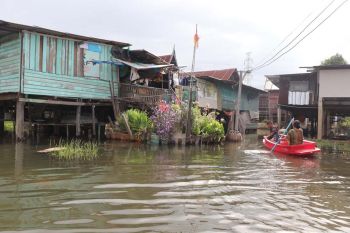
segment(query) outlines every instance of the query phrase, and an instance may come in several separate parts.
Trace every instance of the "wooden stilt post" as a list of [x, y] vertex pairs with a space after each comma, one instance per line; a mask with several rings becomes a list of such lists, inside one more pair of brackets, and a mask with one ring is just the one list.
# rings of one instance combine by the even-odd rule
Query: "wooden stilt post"
[[317, 128], [317, 139], [322, 139], [323, 137], [324, 127], [323, 129], [324, 121], [324, 117], [323, 102], [322, 98], [321, 97], [318, 103], [318, 111]]
[[66, 138], [68, 142], [69, 136], [69, 126], [67, 123], [66, 128]]
[[25, 103], [23, 102], [17, 101], [16, 106], [16, 124], [15, 128], [16, 132], [16, 141], [19, 142], [24, 140], [24, 109]]
[[281, 108], [278, 104], [277, 111], [277, 122], [279, 127], [281, 127]]
[[101, 137], [101, 126], [99, 122], [98, 124], [98, 141], [100, 141]]
[[80, 137], [81, 135], [81, 106], [77, 106], [76, 113], [76, 137]]
[[95, 110], [95, 105], [92, 105], [92, 132], [94, 139], [96, 136], [96, 125]]
[[4, 107], [2, 106], [0, 106], [0, 135], [3, 135], [4, 133]]

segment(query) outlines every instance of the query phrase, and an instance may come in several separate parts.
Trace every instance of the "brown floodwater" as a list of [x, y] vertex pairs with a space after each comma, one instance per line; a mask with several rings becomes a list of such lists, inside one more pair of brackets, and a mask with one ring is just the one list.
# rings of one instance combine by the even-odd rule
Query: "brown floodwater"
[[96, 161], [68, 162], [57, 161], [35, 151], [47, 147], [47, 145], [16, 144], [0, 143], [0, 232], [66, 232], [200, 232], [350, 232], [350, 159], [336, 154], [324, 154], [309, 158], [301, 158], [290, 156], [274, 156], [265, 150], [255, 136], [250, 135], [241, 144], [227, 144], [223, 146], [181, 147], [166, 147], [131, 144], [123, 142], [106, 142], [101, 144], [100, 149], [101, 157]]

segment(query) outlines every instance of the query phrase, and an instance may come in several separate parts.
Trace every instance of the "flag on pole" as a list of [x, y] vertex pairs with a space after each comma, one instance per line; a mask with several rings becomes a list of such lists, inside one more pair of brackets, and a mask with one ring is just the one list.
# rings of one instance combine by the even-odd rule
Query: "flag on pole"
[[194, 45], [197, 49], [198, 47], [199, 37], [197, 31], [197, 24], [196, 27], [196, 32], [194, 36]]

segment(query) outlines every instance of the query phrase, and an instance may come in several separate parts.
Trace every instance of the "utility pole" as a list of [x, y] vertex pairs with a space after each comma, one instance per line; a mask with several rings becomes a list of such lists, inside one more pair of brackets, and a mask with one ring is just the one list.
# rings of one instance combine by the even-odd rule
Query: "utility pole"
[[242, 86], [243, 80], [247, 74], [248, 73], [250, 73], [250, 70], [246, 71], [238, 71], [239, 77], [238, 87], [237, 98], [235, 108], [235, 120], [233, 113], [231, 116], [231, 129], [234, 131], [229, 132], [227, 139], [229, 141], [238, 142], [236, 141], [241, 141], [242, 139], [241, 133], [238, 130], [238, 126], [240, 114], [240, 106], [241, 98]]
[[235, 116], [234, 129], [237, 133], [238, 131], [238, 127], [240, 112], [241, 93], [242, 91], [243, 76], [244, 75], [245, 77], [246, 73], [243, 74], [243, 72], [244, 71], [239, 71], [239, 78], [238, 91], [236, 103]]
[[199, 37], [197, 33], [197, 24], [196, 27], [196, 32], [194, 37], [194, 41], [193, 56], [191, 70], [189, 88], [189, 94], [188, 113], [187, 118], [186, 137], [186, 141], [189, 142], [190, 140], [191, 133], [192, 129], [192, 120], [191, 116], [192, 110], [192, 83], [195, 65], [196, 50], [198, 46], [198, 43]]

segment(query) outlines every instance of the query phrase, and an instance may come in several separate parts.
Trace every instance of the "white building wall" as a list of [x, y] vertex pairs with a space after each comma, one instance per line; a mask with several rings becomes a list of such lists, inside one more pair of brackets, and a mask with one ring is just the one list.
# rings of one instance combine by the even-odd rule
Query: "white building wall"
[[338, 70], [320, 70], [319, 73], [319, 101], [322, 101], [322, 98], [327, 97], [350, 97], [350, 69], [340, 69]]
[[336, 69], [332, 70], [320, 70], [318, 76], [319, 89], [318, 106], [318, 139], [321, 139], [324, 135], [324, 130], [325, 118], [326, 116], [323, 107], [323, 98], [328, 97], [350, 97], [350, 69]]

